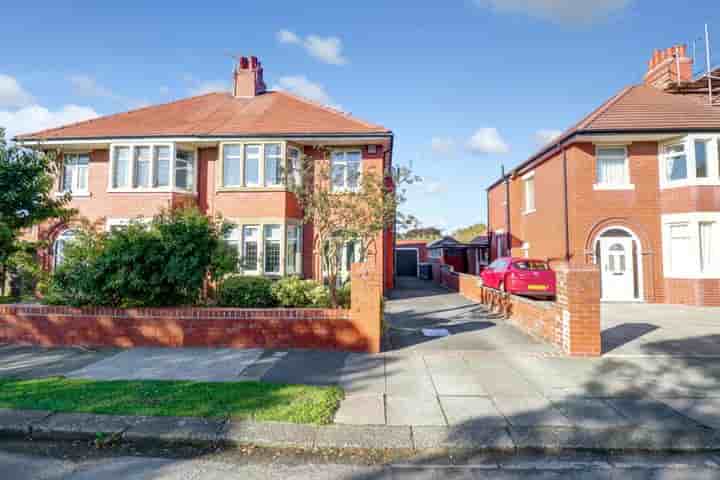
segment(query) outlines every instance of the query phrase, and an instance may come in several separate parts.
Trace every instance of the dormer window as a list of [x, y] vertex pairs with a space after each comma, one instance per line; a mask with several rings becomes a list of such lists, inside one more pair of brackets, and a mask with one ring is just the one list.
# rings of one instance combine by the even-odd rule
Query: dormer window
[[110, 156], [110, 191], [121, 192], [146, 191], [166, 191], [193, 192], [195, 187], [196, 161], [196, 153], [194, 149], [181, 147], [174, 144], [143, 144], [130, 145], [112, 145]]

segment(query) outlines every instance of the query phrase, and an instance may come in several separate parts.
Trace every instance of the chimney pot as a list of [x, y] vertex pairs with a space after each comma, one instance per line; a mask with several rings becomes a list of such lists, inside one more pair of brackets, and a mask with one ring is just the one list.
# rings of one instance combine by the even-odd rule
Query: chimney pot
[[253, 97], [265, 91], [266, 87], [263, 78], [263, 70], [257, 57], [253, 55], [249, 58], [245, 56], [241, 56], [238, 60], [238, 67], [234, 73], [234, 83], [233, 94], [237, 97]]
[[244, 69], [243, 70], [248, 68], [248, 58], [244, 56], [242, 56], [241, 58], [240, 56], [239, 63], [240, 69]]
[[258, 60], [256, 56], [251, 56], [250, 59], [250, 66], [252, 69], [256, 69], [258, 66]]

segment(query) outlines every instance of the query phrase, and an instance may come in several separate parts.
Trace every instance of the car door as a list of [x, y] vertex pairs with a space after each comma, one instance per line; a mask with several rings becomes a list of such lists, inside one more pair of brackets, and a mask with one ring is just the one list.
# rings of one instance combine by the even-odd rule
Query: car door
[[483, 280], [483, 284], [489, 287], [494, 288], [494, 269], [498, 262], [497, 260], [489, 264], [486, 269], [481, 272], [481, 276]]

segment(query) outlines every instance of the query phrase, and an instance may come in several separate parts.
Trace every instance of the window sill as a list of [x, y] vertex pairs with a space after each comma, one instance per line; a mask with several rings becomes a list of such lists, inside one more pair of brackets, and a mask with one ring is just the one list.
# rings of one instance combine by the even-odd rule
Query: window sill
[[522, 215], [528, 215], [536, 212], [536, 209], [531, 209], [533, 210], [524, 210], [522, 213]]
[[287, 187], [282, 185], [276, 186], [223, 186], [217, 187], [217, 193], [230, 192], [282, 192], [289, 191]]
[[720, 186], [720, 181], [712, 179], [706, 179], [700, 180], [695, 179], [691, 180], [681, 180], [661, 183], [660, 189], [669, 189], [686, 187], [707, 186]]
[[663, 277], [667, 279], [688, 280], [716, 280], [720, 279], [720, 271], [716, 272], [702, 272], [680, 273], [666, 273]]
[[55, 198], [60, 198], [64, 196], [68, 193], [70, 193], [71, 199], [75, 199], [90, 198], [92, 193], [88, 192], [77, 192], [75, 193], [71, 192], [57, 192], [54, 194]]
[[597, 191], [601, 191], [606, 190], [610, 191], [635, 190], [635, 184], [624, 184], [620, 185], [606, 184], [594, 184], [593, 189]]

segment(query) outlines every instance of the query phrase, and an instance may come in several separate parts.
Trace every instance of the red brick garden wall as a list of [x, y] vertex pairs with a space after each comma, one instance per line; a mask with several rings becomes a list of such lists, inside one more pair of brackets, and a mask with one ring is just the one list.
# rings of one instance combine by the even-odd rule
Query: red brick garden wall
[[136, 347], [143, 346], [166, 347], [297, 348], [305, 348], [370, 352], [380, 352], [381, 324], [381, 280], [376, 271], [364, 264], [354, 264], [353, 269], [352, 309], [248, 309], [226, 308], [155, 308], [141, 309], [79, 308], [33, 305], [0, 305], [0, 343], [18, 343], [51, 346], [91, 346]]
[[479, 277], [465, 274], [459, 274], [442, 269], [442, 284], [469, 299], [485, 305], [492, 311], [500, 313], [518, 327], [532, 336], [551, 343], [569, 355], [578, 356], [596, 356], [601, 354], [601, 338], [599, 284], [599, 272], [595, 266], [570, 266], [563, 264], [554, 266], [557, 277], [557, 296], [555, 301], [538, 301], [505, 293], [482, 286]]

